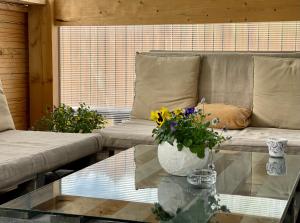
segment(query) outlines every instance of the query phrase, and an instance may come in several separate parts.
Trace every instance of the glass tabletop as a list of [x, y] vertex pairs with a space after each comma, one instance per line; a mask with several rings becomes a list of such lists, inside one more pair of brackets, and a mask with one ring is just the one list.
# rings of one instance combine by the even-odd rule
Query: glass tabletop
[[122, 152], [63, 178], [0, 206], [1, 210], [20, 211], [25, 211], [37, 213], [48, 213], [60, 215], [89, 216], [89, 217], [142, 222], [243, 222], [248, 220], [252, 222], [282, 222], [293, 197], [299, 180], [300, 160], [300, 155], [286, 155], [281, 159], [270, 158], [267, 153], [230, 151], [226, 150], [220, 150], [214, 156], [214, 161], [218, 175], [216, 184], [208, 189], [199, 189], [188, 184], [185, 177], [170, 176], [160, 167], [157, 156], [157, 146], [145, 145], [140, 145]]

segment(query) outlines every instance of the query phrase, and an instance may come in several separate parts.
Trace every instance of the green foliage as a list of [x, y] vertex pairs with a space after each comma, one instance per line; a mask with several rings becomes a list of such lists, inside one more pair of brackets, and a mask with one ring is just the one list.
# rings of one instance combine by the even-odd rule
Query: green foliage
[[153, 214], [156, 216], [156, 220], [167, 221], [168, 221], [175, 217], [174, 216], [165, 211], [162, 206], [158, 203], [154, 203], [154, 207], [151, 209]]
[[185, 207], [178, 208], [175, 215], [171, 214], [164, 210], [164, 208], [158, 203], [154, 203], [154, 207], [152, 208], [152, 212], [161, 223], [166, 222], [172, 223], [195, 222], [208, 222], [214, 214], [221, 212], [226, 213], [230, 213], [230, 210], [224, 205], [220, 205], [220, 199], [213, 195], [208, 195], [208, 197], [204, 196], [200, 193], [199, 195], [196, 195], [192, 202]]
[[103, 128], [106, 122], [103, 116], [95, 111], [91, 110], [90, 107], [83, 103], [82, 102], [76, 112], [72, 107], [63, 104], [58, 107], [53, 107], [53, 111], [49, 110], [47, 111], [45, 116], [40, 119], [33, 127], [33, 130], [40, 131], [64, 132], [75, 133], [89, 133], [95, 129], [99, 129]]
[[[159, 111], [154, 111], [151, 115], [152, 119], [158, 123], [158, 126], [154, 129], [152, 133], [158, 143], [167, 142], [172, 145], [176, 139], [178, 151], [181, 151], [185, 147], [189, 148], [191, 152], [197, 154], [198, 158], [203, 158], [205, 154], [205, 148], [213, 149], [214, 147], [218, 146], [223, 142], [229, 138], [225, 137], [217, 132], [214, 131], [210, 126], [218, 123], [217, 119], [210, 121], [206, 121], [206, 117], [209, 115], [203, 112], [203, 108], [198, 110], [194, 108], [184, 109], [178, 109], [174, 112], [170, 112], [164, 108]], [[162, 121], [157, 122], [158, 118]]]

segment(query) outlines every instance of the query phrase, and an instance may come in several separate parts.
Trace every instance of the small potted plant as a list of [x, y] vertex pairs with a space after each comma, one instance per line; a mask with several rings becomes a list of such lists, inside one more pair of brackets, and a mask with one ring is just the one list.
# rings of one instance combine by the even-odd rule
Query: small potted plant
[[52, 109], [48, 109], [45, 115], [39, 120], [38, 120], [32, 128], [32, 130], [41, 131], [63, 132], [72, 133], [91, 133], [95, 129], [100, 129], [105, 127], [106, 121], [102, 115], [97, 113], [97, 111], [91, 110], [91, 108], [82, 102], [76, 110], [69, 106], [62, 104], [59, 106]]
[[213, 130], [212, 126], [218, 124], [219, 120], [215, 119], [208, 121], [206, 119], [209, 114], [204, 114], [204, 103], [201, 109], [194, 108], [180, 109], [175, 109], [173, 112], [164, 107], [157, 111], [151, 111], [151, 119], [157, 123], [157, 127], [153, 131], [153, 135], [158, 144], [158, 158], [161, 165], [167, 172], [173, 175], [186, 176], [194, 169], [201, 169], [208, 163], [209, 151], [218, 146], [229, 138], [222, 136], [224, 135]]

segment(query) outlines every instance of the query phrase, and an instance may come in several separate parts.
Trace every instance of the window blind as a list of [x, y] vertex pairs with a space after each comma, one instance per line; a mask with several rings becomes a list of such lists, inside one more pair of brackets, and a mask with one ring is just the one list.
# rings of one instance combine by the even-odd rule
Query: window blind
[[190, 50], [213, 51], [300, 51], [300, 22], [265, 22], [263, 23], [198, 24], [190, 25], [141, 25], [119, 26], [68, 26], [60, 27], [60, 97], [61, 102], [74, 107], [83, 102], [102, 113], [108, 118], [117, 122], [129, 118], [129, 114], [133, 102], [135, 73], [135, 53], [152, 50]]

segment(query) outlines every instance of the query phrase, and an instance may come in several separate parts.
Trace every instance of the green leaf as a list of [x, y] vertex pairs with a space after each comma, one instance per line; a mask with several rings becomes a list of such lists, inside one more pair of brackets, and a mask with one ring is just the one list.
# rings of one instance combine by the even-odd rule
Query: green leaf
[[178, 151], [182, 151], [183, 147], [183, 144], [179, 143], [177, 145]]
[[205, 149], [199, 149], [197, 152], [197, 156], [201, 159], [203, 159], [205, 155]]
[[198, 149], [198, 146], [196, 145], [194, 145], [190, 147], [189, 148], [191, 152], [196, 154]]

